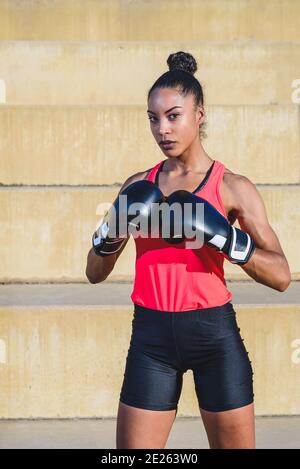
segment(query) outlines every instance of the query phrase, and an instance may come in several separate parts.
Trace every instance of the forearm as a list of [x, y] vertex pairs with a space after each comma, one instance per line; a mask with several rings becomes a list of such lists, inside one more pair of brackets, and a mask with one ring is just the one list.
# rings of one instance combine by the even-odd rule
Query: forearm
[[285, 291], [291, 280], [291, 275], [289, 267], [285, 257], [276, 252], [262, 249], [256, 247], [254, 252], [249, 261], [245, 264], [241, 266], [246, 273], [256, 281], [279, 291]]
[[110, 273], [113, 269], [117, 258], [116, 253], [109, 255], [104, 257], [96, 255], [93, 248], [88, 252], [86, 271], [86, 275], [90, 283], [99, 283], [105, 280]]

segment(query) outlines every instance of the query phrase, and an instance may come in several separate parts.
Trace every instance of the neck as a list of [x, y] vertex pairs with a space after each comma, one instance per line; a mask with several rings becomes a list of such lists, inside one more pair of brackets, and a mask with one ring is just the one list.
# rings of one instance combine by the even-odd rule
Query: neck
[[206, 172], [212, 164], [214, 160], [206, 153], [200, 142], [196, 152], [195, 148], [193, 151], [189, 150], [178, 156], [174, 157], [168, 157], [168, 161], [164, 164], [166, 171], [172, 171], [177, 172], [183, 174], [191, 172], [199, 173]]

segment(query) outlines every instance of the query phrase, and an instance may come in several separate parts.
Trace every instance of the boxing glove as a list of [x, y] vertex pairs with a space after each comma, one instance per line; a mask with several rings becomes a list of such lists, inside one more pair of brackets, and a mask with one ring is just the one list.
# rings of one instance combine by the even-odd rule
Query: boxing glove
[[[131, 234], [135, 236], [149, 236], [152, 230], [159, 232], [159, 217], [151, 217], [152, 211], [155, 213], [154, 208], [159, 206], [159, 204], [164, 198], [163, 194], [155, 184], [147, 180], [141, 180], [132, 183], [122, 190], [114, 201], [110, 208], [105, 214], [100, 225], [92, 237], [92, 244], [94, 252], [98, 255], [103, 257], [118, 252]], [[156, 227], [153, 221], [151, 220], [156, 220]], [[137, 210], [139, 213], [138, 217], [136, 214]], [[128, 196], [123, 198], [119, 196]]]
[[[215, 248], [226, 256], [230, 262], [241, 265], [247, 263], [253, 254], [255, 249], [255, 243], [249, 234], [244, 231], [229, 224], [226, 218], [221, 215], [209, 202], [185, 190], [177, 190], [171, 194], [165, 199], [170, 207], [174, 202], [178, 203], [181, 208], [182, 213], [181, 226], [181, 231], [172, 240], [172, 236], [163, 238], [168, 242], [175, 243], [188, 239], [198, 235], [203, 238], [203, 243]], [[199, 216], [200, 210], [197, 211], [197, 204], [203, 204], [203, 216]], [[189, 204], [188, 209], [183, 204]]]

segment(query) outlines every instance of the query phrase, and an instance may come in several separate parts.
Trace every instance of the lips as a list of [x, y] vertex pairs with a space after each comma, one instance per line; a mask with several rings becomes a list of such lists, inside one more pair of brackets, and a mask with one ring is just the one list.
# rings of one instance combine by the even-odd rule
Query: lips
[[176, 142], [173, 142], [169, 141], [169, 143], [165, 142], [163, 142], [159, 145], [165, 150], [167, 150], [172, 149]]

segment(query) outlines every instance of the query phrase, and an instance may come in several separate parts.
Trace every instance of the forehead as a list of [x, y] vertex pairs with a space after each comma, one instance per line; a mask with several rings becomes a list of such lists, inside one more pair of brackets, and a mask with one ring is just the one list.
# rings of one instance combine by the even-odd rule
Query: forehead
[[[183, 107], [181, 108], [188, 107], [193, 101], [193, 95], [189, 94], [185, 97], [180, 94], [177, 89], [171, 88], [156, 88], [151, 94], [148, 103], [149, 110], [156, 112], [164, 112], [176, 105]], [[180, 110], [179, 108], [176, 110]]]

